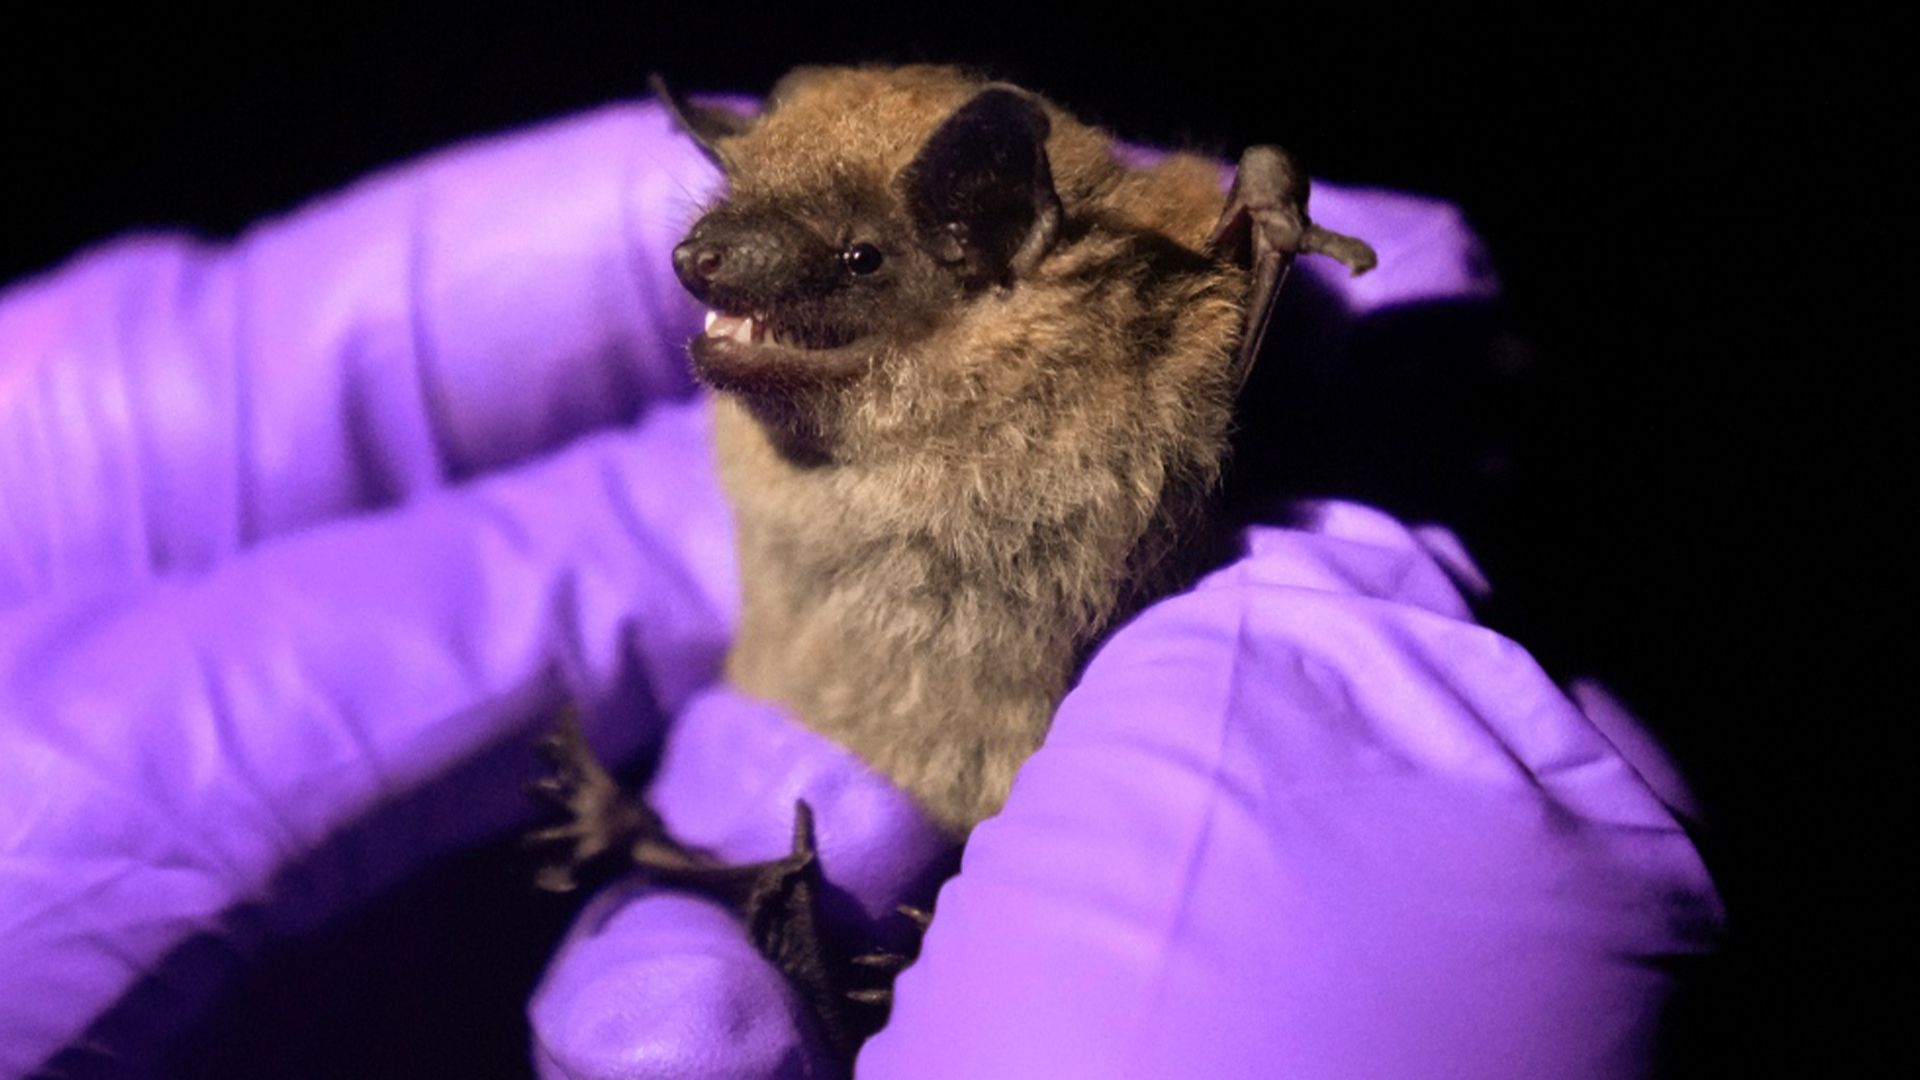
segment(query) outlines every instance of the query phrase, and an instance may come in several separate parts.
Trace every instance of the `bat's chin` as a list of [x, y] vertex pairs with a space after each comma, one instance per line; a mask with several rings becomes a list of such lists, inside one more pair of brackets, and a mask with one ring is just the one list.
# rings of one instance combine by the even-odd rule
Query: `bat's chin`
[[870, 342], [862, 338], [823, 346], [812, 345], [752, 317], [709, 313], [705, 332], [692, 340], [689, 349], [697, 376], [716, 389], [751, 393], [780, 392], [849, 381], [869, 370], [873, 353]]

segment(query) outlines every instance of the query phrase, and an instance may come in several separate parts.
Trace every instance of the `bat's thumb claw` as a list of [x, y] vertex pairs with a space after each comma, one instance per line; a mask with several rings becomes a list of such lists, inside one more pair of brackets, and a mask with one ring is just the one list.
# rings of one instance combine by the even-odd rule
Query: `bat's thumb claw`
[[1349, 268], [1353, 276], [1358, 276], [1374, 269], [1378, 261], [1377, 255], [1368, 243], [1357, 238], [1333, 232], [1316, 225], [1309, 225], [1301, 245], [1303, 250], [1323, 254], [1338, 260]]

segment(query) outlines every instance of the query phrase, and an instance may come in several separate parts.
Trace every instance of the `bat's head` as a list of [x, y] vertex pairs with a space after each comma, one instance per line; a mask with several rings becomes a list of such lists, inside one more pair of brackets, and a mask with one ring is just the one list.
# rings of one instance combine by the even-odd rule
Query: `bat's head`
[[777, 86], [764, 113], [752, 117], [676, 99], [655, 83], [683, 126], [727, 174], [728, 196], [698, 220], [674, 253], [675, 271], [686, 288], [711, 309], [707, 329], [690, 347], [697, 372], [709, 384], [747, 399], [790, 397], [846, 385], [901, 359], [949, 324], [972, 298], [1016, 286], [1054, 246], [1063, 217], [1047, 152], [1049, 116], [1040, 100], [1014, 87], [974, 81], [938, 68], [921, 72], [801, 69]]

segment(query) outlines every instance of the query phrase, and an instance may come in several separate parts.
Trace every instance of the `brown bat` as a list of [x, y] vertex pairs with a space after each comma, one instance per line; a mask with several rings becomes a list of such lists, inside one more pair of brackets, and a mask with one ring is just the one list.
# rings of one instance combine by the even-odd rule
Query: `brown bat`
[[[1306, 177], [1280, 149], [1249, 149], [1228, 193], [1212, 160], [1176, 154], [1136, 168], [1109, 137], [1029, 92], [943, 67], [799, 69], [781, 81], [758, 117], [661, 96], [726, 173], [728, 196], [698, 220], [673, 254], [677, 276], [713, 312], [690, 350], [696, 374], [714, 390], [720, 473], [737, 515], [744, 610], [726, 672], [738, 689], [784, 706], [801, 723], [849, 748], [905, 789], [956, 838], [999, 809], [1089, 650], [1116, 621], [1185, 579], [1184, 545], [1220, 475], [1234, 400], [1256, 352], [1274, 297], [1296, 252], [1326, 252], [1361, 273], [1375, 261], [1367, 245], [1309, 223]], [[673, 871], [660, 836], [628, 816], [639, 862]], [[557, 743], [563, 764], [585, 752], [576, 731]]]

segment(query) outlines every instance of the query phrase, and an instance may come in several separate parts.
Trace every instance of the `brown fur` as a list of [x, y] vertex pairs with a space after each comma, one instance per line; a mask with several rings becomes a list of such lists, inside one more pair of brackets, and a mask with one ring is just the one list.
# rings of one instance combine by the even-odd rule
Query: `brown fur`
[[[1179, 155], [1140, 171], [1116, 163], [1109, 138], [1049, 105], [1048, 158], [1065, 217], [1058, 240], [1030, 276], [963, 297], [922, 335], [873, 355], [863, 375], [826, 393], [795, 394], [806, 423], [825, 433], [819, 457], [797, 458], [733, 395], [720, 395], [717, 432], [723, 479], [737, 513], [745, 611], [727, 673], [740, 690], [782, 704], [810, 727], [850, 748], [915, 795], [941, 824], [960, 833], [1001, 807], [1017, 769], [1038, 745], [1085, 652], [1103, 630], [1164, 583], [1168, 553], [1218, 477], [1234, 393], [1232, 362], [1246, 322], [1247, 273], [1202, 251], [1226, 200], [1215, 164]], [[986, 84], [949, 68], [805, 70], [784, 81], [756, 125], [713, 146], [728, 168], [731, 202], [796, 203], [879, 197], [938, 125]]]

